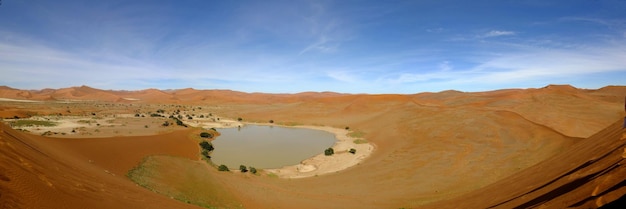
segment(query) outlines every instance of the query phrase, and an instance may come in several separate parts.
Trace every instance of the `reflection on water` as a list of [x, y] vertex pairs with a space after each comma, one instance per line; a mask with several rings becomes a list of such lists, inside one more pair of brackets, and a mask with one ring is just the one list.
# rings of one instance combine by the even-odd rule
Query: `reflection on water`
[[298, 128], [290, 128], [267, 126], [247, 125], [243, 127], [222, 129], [217, 130], [222, 134], [212, 142], [215, 148], [212, 154], [211, 160], [218, 165], [223, 164], [232, 169], [238, 169], [240, 165], [252, 166], [258, 168], [278, 168], [290, 165], [295, 165], [308, 158], [324, 152], [325, 149], [332, 146], [336, 140], [333, 134], [324, 131]]

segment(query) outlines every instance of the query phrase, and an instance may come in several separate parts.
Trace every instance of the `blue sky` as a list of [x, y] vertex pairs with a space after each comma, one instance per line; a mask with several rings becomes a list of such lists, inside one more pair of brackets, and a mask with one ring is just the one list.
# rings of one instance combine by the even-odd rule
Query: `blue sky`
[[290, 93], [309, 91], [331, 91], [347, 93], [402, 93], [433, 92], [452, 89], [463, 91], [483, 91], [506, 88], [536, 88], [551, 84], [569, 84], [582, 88], [598, 88], [608, 85], [626, 85], [626, 0], [579, 0], [557, 1], [534, 0], [466, 1], [354, 1], [348, 0], [326, 1], [207, 1], [200, 0], [141, 1], [2, 0], [0, 7], [0, 84], [23, 89], [57, 88], [85, 85], [103, 89], [134, 90], [150, 88], [171, 89], [192, 87], [198, 89], [228, 89], [247, 92]]

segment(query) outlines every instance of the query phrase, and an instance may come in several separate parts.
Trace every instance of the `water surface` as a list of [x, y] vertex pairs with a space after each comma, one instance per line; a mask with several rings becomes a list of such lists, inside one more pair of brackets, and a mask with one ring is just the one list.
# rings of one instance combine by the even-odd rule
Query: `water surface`
[[232, 169], [238, 169], [240, 165], [251, 166], [258, 168], [279, 168], [284, 166], [295, 165], [306, 159], [322, 153], [336, 142], [335, 136], [331, 133], [325, 131], [299, 128], [291, 128], [271, 126], [246, 125], [240, 128], [234, 128], [218, 129], [221, 135], [212, 142], [215, 148], [212, 154], [212, 161], [218, 165], [223, 164]]

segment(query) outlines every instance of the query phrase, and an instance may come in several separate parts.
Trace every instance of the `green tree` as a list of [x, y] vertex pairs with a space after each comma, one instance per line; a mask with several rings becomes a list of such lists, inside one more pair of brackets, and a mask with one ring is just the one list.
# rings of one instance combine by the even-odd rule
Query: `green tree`
[[334, 154], [334, 149], [333, 148], [329, 148], [327, 149], [326, 149], [324, 153], [325, 153], [326, 156], [330, 156]]
[[252, 174], [256, 174], [257, 173], [257, 169], [253, 167], [252, 168], [250, 165], [249, 170]]
[[212, 138], [213, 137], [212, 134], [211, 134], [207, 132], [202, 132], [201, 134], [200, 132], [200, 137], [205, 138]]
[[204, 150], [210, 151], [209, 152], [214, 150], [214, 149], [213, 145], [209, 142], [205, 141], [203, 141], [199, 143], [200, 147]]
[[227, 166], [222, 164], [222, 166], [221, 164], [218, 168], [218, 171], [229, 171], [228, 167]]
[[240, 171], [243, 173], [248, 172], [248, 170], [246, 166], [244, 165], [240, 165]]
[[204, 150], [204, 148], [201, 153], [203, 156], [210, 159], [211, 157], [208, 150]]

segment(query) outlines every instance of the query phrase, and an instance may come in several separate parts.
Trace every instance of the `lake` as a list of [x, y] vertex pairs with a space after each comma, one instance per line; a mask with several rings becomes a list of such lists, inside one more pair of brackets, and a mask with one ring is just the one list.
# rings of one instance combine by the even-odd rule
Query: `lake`
[[279, 168], [284, 166], [295, 165], [306, 159], [322, 153], [328, 148], [333, 146], [336, 141], [334, 134], [325, 131], [301, 128], [294, 128], [271, 126], [246, 125], [240, 128], [232, 128], [218, 129], [221, 135], [211, 142], [215, 148], [211, 156], [211, 160], [217, 165], [223, 164], [227, 166], [231, 169], [239, 169], [239, 165], [251, 166], [257, 168]]

